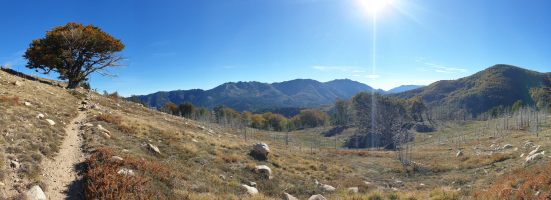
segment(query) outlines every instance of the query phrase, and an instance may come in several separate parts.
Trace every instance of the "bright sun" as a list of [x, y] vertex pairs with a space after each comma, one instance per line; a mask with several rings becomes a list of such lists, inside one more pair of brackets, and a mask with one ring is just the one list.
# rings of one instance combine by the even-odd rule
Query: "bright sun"
[[394, 1], [392, 0], [357, 0], [359, 5], [367, 14], [372, 15], [376, 15], [383, 11], [384, 9], [392, 5]]

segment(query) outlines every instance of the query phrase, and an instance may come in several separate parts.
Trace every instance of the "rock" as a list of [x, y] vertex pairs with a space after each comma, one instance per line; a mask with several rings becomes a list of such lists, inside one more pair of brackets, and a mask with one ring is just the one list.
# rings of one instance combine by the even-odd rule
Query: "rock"
[[47, 121], [49, 125], [54, 126], [56, 124], [53, 120], [49, 119], [46, 119], [46, 121]]
[[23, 84], [24, 83], [20, 81], [16, 81], [12, 83], [16, 86], [22, 86]]
[[2, 182], [0, 182], [0, 187], [2, 187], [6, 185]]
[[463, 152], [460, 150], [456, 153], [456, 157], [458, 157], [463, 156]]
[[198, 143], [199, 141], [195, 139], [190, 140], [195, 143]]
[[14, 160], [10, 161], [10, 167], [16, 169], [18, 169], [20, 167], [20, 163]]
[[153, 152], [157, 154], [161, 154], [161, 153], [158, 147], [155, 146], [149, 143], [148, 142], [147, 147], [148, 149]]
[[326, 198], [320, 194], [315, 194], [317, 195], [313, 195], [309, 198], [307, 199], [310, 200], [326, 200]]
[[263, 160], [267, 159], [267, 157], [270, 152], [269, 146], [265, 143], [261, 142], [262, 143], [258, 143], [254, 145], [253, 146], [253, 150], [252, 148], [251, 153], [255, 158]]
[[89, 123], [86, 123], [82, 126], [89, 127], [93, 127], [93, 124]]
[[528, 164], [532, 162], [540, 159], [544, 157], [544, 153], [545, 153], [543, 150], [542, 152], [533, 154], [534, 155], [530, 155], [526, 157], [525, 164]]
[[38, 120], [39, 119], [43, 119], [45, 117], [44, 114], [40, 113], [37, 115]]
[[255, 182], [250, 182], [249, 185], [253, 187], [256, 187], [257, 185], [257, 183]]
[[241, 186], [246, 189], [246, 192], [250, 195], [255, 195], [259, 193], [257, 188], [253, 187], [243, 184]]
[[502, 148], [503, 149], [508, 149], [513, 148], [513, 145], [509, 144], [505, 144]]
[[117, 173], [121, 175], [128, 176], [134, 176], [135, 174], [133, 170], [132, 169], [122, 168], [120, 169], [119, 169]]
[[400, 187], [402, 187], [406, 184], [404, 182], [400, 180], [396, 180], [394, 183], [395, 186]]
[[536, 145], [532, 142], [528, 141], [524, 144], [524, 148], [527, 149], [532, 147]]
[[24, 105], [27, 106], [31, 106], [33, 105], [29, 102], [24, 102]]
[[26, 195], [27, 199], [32, 200], [45, 200], [47, 199], [45, 194], [41, 188], [37, 185], [36, 185], [32, 187], [26, 192]]
[[295, 197], [288, 193], [284, 192], [283, 194], [284, 198], [282, 199], [287, 200], [297, 200], [299, 199]]
[[520, 158], [524, 157], [525, 154], [523, 152], [520, 156]]
[[116, 156], [112, 156], [110, 160], [113, 162], [122, 162], [124, 159], [122, 157]]
[[528, 155], [529, 156], [533, 155], [537, 153], [541, 147], [541, 145], [538, 145], [535, 149], [531, 151]]
[[321, 189], [325, 192], [332, 192], [336, 190], [336, 188], [330, 185], [320, 183], [318, 180], [315, 180], [315, 185], [316, 183], [317, 187]]
[[82, 101], [81, 103], [82, 105], [86, 105], [89, 104], [88, 101]]
[[111, 132], [103, 127], [102, 125], [98, 124], [97, 126], [97, 130], [101, 133], [103, 137], [108, 139], [111, 138]]
[[256, 165], [254, 172], [263, 175], [265, 178], [270, 179], [272, 178], [272, 171], [268, 166], [264, 165], [258, 165], [257, 167]]
[[351, 187], [347, 188], [348, 192], [353, 193], [358, 193], [359, 192], [359, 188], [357, 187]]

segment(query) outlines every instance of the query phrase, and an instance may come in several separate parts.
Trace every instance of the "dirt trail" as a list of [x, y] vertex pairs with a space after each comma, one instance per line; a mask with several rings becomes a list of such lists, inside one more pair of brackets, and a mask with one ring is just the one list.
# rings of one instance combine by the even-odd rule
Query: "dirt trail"
[[78, 172], [82, 162], [85, 160], [85, 156], [81, 149], [82, 145], [82, 140], [80, 127], [83, 126], [83, 122], [86, 118], [86, 111], [81, 110], [79, 109], [78, 114], [67, 126], [65, 130], [67, 134], [61, 146], [59, 152], [54, 159], [46, 159], [43, 164], [44, 172], [44, 181], [47, 188], [45, 192], [48, 199], [52, 200], [73, 199], [83, 199], [82, 186], [80, 182], [81, 178]]

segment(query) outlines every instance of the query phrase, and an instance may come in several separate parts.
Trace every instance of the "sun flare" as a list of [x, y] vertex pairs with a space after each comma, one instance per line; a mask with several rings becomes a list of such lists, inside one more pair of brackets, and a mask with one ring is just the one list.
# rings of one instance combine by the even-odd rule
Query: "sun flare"
[[374, 16], [382, 12], [390, 6], [391, 6], [394, 4], [394, 0], [358, 0], [358, 3], [362, 10], [368, 14], [370, 15], [374, 15]]

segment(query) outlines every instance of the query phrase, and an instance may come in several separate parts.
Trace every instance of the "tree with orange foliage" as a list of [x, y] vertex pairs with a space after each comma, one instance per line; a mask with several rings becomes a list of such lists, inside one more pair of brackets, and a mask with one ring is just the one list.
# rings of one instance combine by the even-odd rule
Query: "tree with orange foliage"
[[82, 82], [88, 80], [88, 76], [95, 72], [104, 75], [110, 75], [104, 70], [109, 67], [119, 66], [119, 62], [123, 59], [116, 54], [123, 50], [124, 46], [121, 41], [104, 32], [98, 27], [91, 25], [86, 26], [76, 23], [69, 23], [63, 26], [58, 26], [47, 32], [44, 38], [33, 40], [29, 47], [26, 51], [24, 57], [28, 60], [27, 67], [31, 69], [40, 70], [45, 74], [53, 71], [58, 73], [61, 80], [68, 80], [68, 84], [67, 88], [76, 88]]

